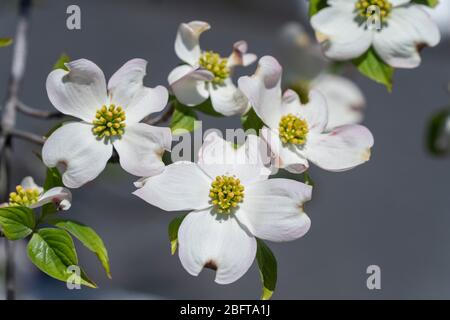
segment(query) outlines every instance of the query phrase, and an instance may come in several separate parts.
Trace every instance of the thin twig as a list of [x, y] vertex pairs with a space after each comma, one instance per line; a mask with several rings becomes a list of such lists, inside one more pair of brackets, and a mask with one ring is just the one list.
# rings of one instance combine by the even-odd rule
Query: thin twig
[[42, 145], [46, 142], [45, 141], [44, 137], [38, 135], [31, 132], [24, 131], [16, 129], [11, 129], [10, 132], [9, 132], [12, 137], [15, 137], [31, 142], [41, 145]]
[[[24, 75], [27, 53], [27, 34], [29, 15], [31, 4], [31, 0], [21, 0], [19, 4], [19, 16], [16, 33], [14, 41], [14, 45], [10, 77], [6, 95], [6, 99], [4, 107], [2, 111], [0, 141], [3, 145], [3, 149], [1, 155], [6, 167], [6, 176], [0, 178], [5, 179], [7, 189], [10, 185], [11, 161], [12, 146], [9, 137], [12, 130], [13, 132], [16, 124], [16, 111], [20, 86]], [[14, 260], [14, 249], [12, 243], [5, 239], [6, 260], [5, 277], [6, 299], [11, 300], [15, 299], [15, 283]], [[2, 193], [0, 202], [7, 202], [6, 195]]]
[[2, 135], [0, 137], [0, 155], [3, 154], [3, 151], [6, 146], [6, 143], [7, 137]]
[[61, 118], [65, 115], [57, 111], [56, 112], [44, 111], [36, 109], [27, 105], [21, 101], [17, 101], [17, 110], [22, 113], [28, 116], [29, 116], [42, 119], [48, 119]]
[[5, 243], [6, 261], [6, 268], [5, 268], [7, 273], [6, 276], [7, 276], [6, 287], [7, 294], [6, 299], [9, 300], [14, 300], [16, 295], [15, 284], [15, 267], [14, 263], [15, 259], [14, 254], [14, 242], [9, 240], [5, 238], [4, 243]]

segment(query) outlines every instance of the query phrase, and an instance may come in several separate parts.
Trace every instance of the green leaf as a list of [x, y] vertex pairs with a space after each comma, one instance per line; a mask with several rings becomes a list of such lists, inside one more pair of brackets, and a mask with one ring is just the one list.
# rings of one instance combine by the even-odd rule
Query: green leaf
[[171, 119], [170, 128], [174, 134], [180, 133], [181, 130], [184, 134], [185, 131], [191, 132], [196, 129], [196, 121], [198, 118], [193, 108], [184, 105], [174, 100], [175, 109]]
[[314, 182], [311, 177], [307, 172], [305, 172], [303, 173], [304, 183], [313, 187], [314, 187]]
[[241, 117], [241, 120], [243, 128], [246, 131], [250, 129], [254, 129], [259, 136], [259, 130], [263, 128], [264, 124], [262, 120], [260, 119], [252, 107], [245, 115]]
[[[48, 228], [44, 228], [33, 234], [33, 235], [27, 246], [27, 251], [29, 259], [43, 272], [56, 279], [65, 282], [72, 277], [72, 273], [67, 271], [69, 266], [78, 266], [78, 259], [73, 241], [67, 231], [59, 229]], [[80, 284], [93, 288], [97, 287], [86, 275], [82, 270], [80, 276]]]
[[223, 115], [214, 110], [213, 106], [212, 105], [211, 99], [207, 99], [207, 100], [199, 105], [196, 106], [195, 109], [205, 114], [216, 117], [223, 117]]
[[108, 253], [103, 241], [97, 233], [91, 228], [74, 220], [55, 219], [49, 222], [58, 227], [67, 231], [80, 241], [83, 245], [91, 251], [96, 254], [104, 269], [108, 277], [111, 278], [111, 275], [109, 263]]
[[429, 152], [437, 156], [444, 156], [450, 153], [450, 130], [447, 129], [447, 124], [450, 120], [450, 109], [447, 108], [434, 114], [430, 120], [428, 124], [427, 131], [427, 137], [426, 141]]
[[393, 91], [392, 90], [392, 78], [394, 73], [394, 69], [383, 61], [379, 57], [376, 53], [372, 47], [367, 52], [360, 57], [353, 60], [353, 64], [357, 67], [361, 74], [381, 84], [385, 85], [389, 92]]
[[44, 191], [50, 190], [52, 188], [60, 186], [63, 186], [62, 177], [59, 171], [56, 167], [52, 168], [47, 168], [47, 172], [46, 177], [43, 188], [44, 188]]
[[2, 47], [6, 47], [12, 44], [13, 41], [12, 38], [0, 38], [0, 48]]
[[310, 17], [314, 15], [322, 9], [328, 6], [327, 4], [327, 0], [310, 0], [309, 3], [309, 15]]
[[7, 207], [0, 208], [0, 225], [6, 237], [10, 240], [15, 240], [22, 239], [26, 237], [32, 233], [36, 223], [34, 211], [30, 208], [18, 206], [9, 206]]
[[165, 150], [162, 157], [162, 160], [166, 167], [167, 166], [169, 165], [172, 164], [171, 153], [172, 152]]
[[168, 229], [169, 238], [171, 246], [171, 254], [174, 255], [176, 251], [177, 247], [178, 231], [181, 224], [187, 214], [184, 214], [173, 219], [170, 223]]
[[69, 56], [63, 53], [58, 59], [53, 66], [53, 70], [59, 69], [63, 69], [64, 70], [69, 71], [65, 64], [66, 63], [70, 62], [70, 60]]
[[257, 251], [256, 256], [260, 272], [261, 279], [263, 283], [263, 290], [261, 298], [263, 300], [269, 300], [275, 291], [277, 279], [277, 263], [276, 259], [274, 255], [268, 246], [261, 240], [257, 238]]
[[434, 8], [435, 7], [439, 4], [439, 0], [412, 0], [413, 3], [421, 4], [427, 6]]
[[[56, 167], [54, 168], [47, 168], [47, 173], [43, 188], [45, 192], [55, 187], [63, 186], [62, 177], [58, 169]], [[57, 208], [55, 204], [53, 203], [48, 203], [43, 206], [41, 210], [41, 221], [47, 216], [53, 214], [57, 212]]]

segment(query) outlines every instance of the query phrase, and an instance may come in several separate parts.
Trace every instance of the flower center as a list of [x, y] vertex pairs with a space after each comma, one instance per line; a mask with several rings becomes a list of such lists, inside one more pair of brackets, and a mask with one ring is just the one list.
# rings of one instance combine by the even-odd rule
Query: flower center
[[92, 130], [93, 134], [99, 138], [106, 138], [116, 136], [120, 137], [124, 133], [124, 129], [126, 125], [124, 122], [126, 118], [124, 110], [120, 106], [116, 106], [112, 104], [107, 109], [106, 104], [96, 111], [95, 119], [92, 121], [93, 126]]
[[280, 119], [279, 126], [279, 134], [280, 138], [283, 143], [290, 143], [294, 144], [301, 145], [305, 144], [307, 135], [309, 130], [307, 122], [297, 117], [292, 114], [287, 114]]
[[244, 186], [241, 185], [240, 180], [234, 177], [222, 175], [223, 176], [217, 176], [213, 182], [212, 182], [209, 195], [212, 203], [220, 213], [230, 214], [233, 208], [237, 207], [238, 203], [242, 202], [244, 195]]
[[17, 186], [16, 187], [16, 192], [11, 192], [9, 195], [9, 206], [23, 206], [27, 207], [37, 202], [39, 198], [40, 193], [38, 189], [36, 188], [28, 188], [26, 189], [19, 185]]
[[230, 76], [230, 71], [227, 65], [229, 59], [225, 58], [222, 58], [219, 54], [212, 51], [205, 51], [201, 56], [199, 60], [199, 65], [203, 68], [214, 74], [214, 78], [211, 82], [214, 84], [222, 84], [224, 80]]
[[356, 10], [358, 13], [358, 15], [364, 18], [368, 18], [373, 15], [378, 13], [377, 11], [371, 10], [370, 6], [374, 6], [378, 8], [379, 8], [379, 16], [381, 21], [385, 20], [388, 16], [391, 11], [392, 7], [392, 4], [387, 0], [360, 0], [356, 2], [355, 6]]

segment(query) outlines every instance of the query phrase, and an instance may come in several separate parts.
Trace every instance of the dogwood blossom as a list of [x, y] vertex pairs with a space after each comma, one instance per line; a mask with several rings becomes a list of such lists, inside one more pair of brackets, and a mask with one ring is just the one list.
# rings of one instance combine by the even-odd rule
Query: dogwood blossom
[[281, 85], [282, 68], [276, 59], [270, 56], [261, 57], [256, 73], [251, 77], [241, 77], [238, 82], [240, 88], [247, 96], [258, 116], [262, 119], [266, 126], [261, 132], [262, 137], [267, 141], [274, 156], [275, 166], [296, 173], [304, 172], [309, 166], [308, 159], [325, 170], [336, 171], [348, 170], [369, 160], [370, 156], [370, 150], [373, 144], [373, 136], [368, 129], [360, 125], [347, 125], [338, 127], [329, 132], [326, 131], [328, 111], [325, 99], [317, 90], [310, 90], [308, 103], [302, 104], [298, 96], [294, 91], [289, 89], [282, 96]]
[[200, 21], [194, 21], [187, 23], [183, 23], [179, 26], [175, 43], [175, 51], [177, 55], [185, 64], [176, 67], [168, 76], [168, 81], [175, 96], [182, 103], [188, 106], [192, 106], [199, 105], [210, 97], [213, 109], [226, 116], [245, 113], [248, 108], [248, 101], [237, 88], [233, 83], [231, 78], [234, 68], [239, 65], [248, 66], [256, 60], [256, 55], [247, 53], [247, 43], [244, 41], [239, 41], [234, 44], [232, 53], [228, 58], [222, 57], [217, 53], [212, 51], [204, 51], [200, 48], [199, 41], [200, 35], [205, 31], [210, 29], [210, 25], [206, 22]]
[[31, 208], [37, 208], [49, 203], [54, 203], [59, 210], [67, 210], [71, 207], [72, 195], [69, 189], [62, 187], [55, 187], [45, 191], [42, 187], [37, 185], [32, 177], [28, 176], [21, 181], [20, 185], [16, 186], [15, 192], [11, 192], [9, 195], [9, 203], [2, 205], [5, 206], [23, 206]]
[[272, 241], [291, 241], [304, 235], [309, 229], [311, 221], [303, 210], [303, 204], [311, 198], [311, 187], [300, 182], [286, 179], [267, 179], [271, 172], [264, 166], [258, 150], [262, 150], [265, 144], [257, 136], [249, 135], [244, 145], [236, 149], [229, 143], [220, 138], [217, 133], [212, 133], [207, 136], [199, 153], [199, 159], [197, 163], [182, 161], [168, 165], [163, 173], [139, 182], [140, 188], [134, 194], [151, 204], [167, 211], [192, 210], [184, 219], [178, 231], [179, 257], [184, 268], [192, 275], [197, 276], [205, 266], [216, 270], [215, 281], [220, 284], [232, 283], [245, 274], [254, 260], [257, 247], [255, 237]]
[[283, 27], [280, 33], [280, 58], [281, 63], [284, 67], [284, 73], [282, 81], [283, 87], [305, 92], [312, 89], [318, 90], [326, 99], [328, 107], [328, 120], [326, 130], [328, 131], [336, 127], [344, 125], [360, 123], [363, 119], [363, 110], [366, 104], [364, 96], [359, 87], [352, 81], [345, 77], [335, 74], [329, 73], [330, 63], [321, 55], [319, 45], [311, 40], [309, 36], [301, 25], [295, 22], [290, 22]]
[[[438, 27], [421, 5], [413, 3], [409, 0], [328, 0], [328, 6], [311, 17], [311, 25], [315, 29], [317, 38], [321, 43], [326, 56], [335, 60], [347, 60], [359, 57], [363, 54], [372, 46], [382, 60], [393, 67], [400, 68], [416, 68], [421, 62], [419, 51], [425, 46], [435, 47], [440, 41], [440, 33]], [[375, 15], [378, 19], [372, 17], [375, 11]]]
[[121, 167], [131, 174], [139, 176], [157, 174], [163, 170], [162, 154], [171, 147], [171, 133], [169, 128], [156, 127], [140, 122], [143, 118], [152, 113], [160, 111], [165, 107], [168, 100], [168, 90], [160, 85], [152, 89], [143, 85], [147, 62], [142, 59], [133, 59], [124, 64], [110, 79], [107, 86], [104, 74], [97, 65], [87, 59], [80, 59], [66, 64], [69, 70], [56, 69], [49, 74], [46, 85], [49, 98], [53, 105], [62, 113], [81, 119], [83, 121], [66, 123], [52, 134], [44, 144], [42, 155], [44, 163], [49, 167], [54, 167], [60, 164], [64, 166], [63, 182], [67, 187], [76, 188], [94, 179], [102, 172], [113, 153], [113, 148], [118, 152]]

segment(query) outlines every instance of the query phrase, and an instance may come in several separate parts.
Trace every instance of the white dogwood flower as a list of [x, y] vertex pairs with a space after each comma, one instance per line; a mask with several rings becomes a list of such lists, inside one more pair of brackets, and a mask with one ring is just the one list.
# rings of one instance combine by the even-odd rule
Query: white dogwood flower
[[215, 111], [226, 116], [245, 113], [248, 108], [248, 101], [237, 88], [233, 83], [231, 78], [234, 68], [239, 65], [248, 66], [256, 60], [256, 56], [247, 52], [247, 43], [244, 41], [239, 41], [234, 44], [232, 54], [228, 57], [221, 57], [218, 53], [211, 51], [204, 51], [200, 48], [199, 41], [200, 35], [205, 31], [210, 29], [210, 25], [206, 22], [198, 21], [194, 21], [187, 23], [183, 23], [179, 26], [175, 43], [175, 51], [177, 55], [185, 64], [177, 67], [169, 74], [168, 81], [172, 89], [173, 93], [180, 102], [188, 106], [195, 106], [200, 104], [210, 97], [212, 105]]
[[297, 94], [293, 90], [288, 90], [282, 95], [281, 84], [282, 69], [277, 60], [269, 56], [261, 57], [256, 73], [251, 77], [241, 77], [238, 82], [240, 88], [247, 96], [257, 114], [268, 128], [263, 128], [261, 135], [268, 143], [275, 159], [275, 166], [296, 173], [304, 172], [309, 166], [308, 160], [322, 168], [331, 171], [337, 171], [348, 170], [369, 160], [370, 156], [370, 150], [373, 144], [373, 136], [368, 129], [360, 125], [347, 125], [338, 127], [329, 132], [326, 131], [328, 111], [325, 99], [317, 90], [310, 90], [308, 103], [302, 104]]
[[271, 171], [264, 166], [258, 150], [266, 145], [257, 136], [249, 135], [245, 144], [237, 149], [213, 132], [207, 136], [199, 154], [198, 163], [182, 161], [168, 165], [163, 173], [139, 182], [140, 188], [134, 194], [151, 204], [167, 211], [192, 210], [184, 219], [178, 231], [179, 257], [184, 268], [192, 275], [197, 276], [205, 266], [216, 270], [215, 281], [220, 284], [232, 283], [244, 275], [254, 261], [257, 246], [255, 237], [277, 242], [294, 240], [304, 235], [309, 229], [311, 221], [303, 210], [303, 204], [311, 198], [311, 187], [300, 182], [286, 179], [267, 179]]
[[363, 54], [372, 46], [382, 60], [393, 67], [400, 68], [413, 68], [418, 66], [421, 61], [419, 50], [425, 46], [435, 47], [440, 41], [440, 33], [438, 27], [421, 5], [413, 3], [409, 0], [328, 0], [328, 6], [321, 10], [311, 18], [311, 25], [315, 29], [317, 38], [321, 42], [326, 56], [335, 60], [347, 60], [359, 57]]
[[152, 89], [143, 85], [147, 62], [142, 59], [133, 59], [124, 64], [110, 79], [107, 86], [104, 74], [97, 65], [87, 59], [80, 59], [66, 64], [69, 70], [56, 69], [49, 74], [46, 85], [49, 98], [56, 109], [65, 114], [81, 119], [83, 121], [66, 123], [52, 134], [44, 144], [42, 155], [44, 163], [50, 168], [61, 164], [66, 168], [62, 178], [65, 185], [72, 188], [77, 188], [94, 179], [102, 172], [115, 149], [119, 155], [121, 168], [132, 174], [139, 176], [157, 174], [163, 170], [162, 154], [171, 147], [171, 129], [151, 126], [140, 121], [149, 114], [160, 111], [165, 107], [168, 100], [168, 90], [160, 85]]
[[327, 131], [343, 125], [360, 123], [363, 119], [363, 110], [366, 104], [364, 96], [359, 87], [352, 81], [345, 77], [335, 74], [329, 73], [330, 64], [320, 52], [320, 48], [318, 43], [312, 41], [307, 33], [299, 23], [295, 22], [290, 22], [283, 27], [280, 33], [280, 62], [284, 66], [283, 87], [292, 89], [299, 92], [314, 89], [319, 91], [325, 96], [328, 107], [328, 120], [326, 129]]
[[72, 195], [69, 189], [62, 187], [54, 187], [44, 192], [43, 188], [35, 183], [33, 177], [27, 176], [22, 181], [20, 185], [16, 186], [16, 191], [9, 194], [9, 203], [5, 204], [5, 206], [23, 206], [31, 208], [37, 208], [49, 203], [54, 203], [58, 210], [67, 210], [71, 207]]

